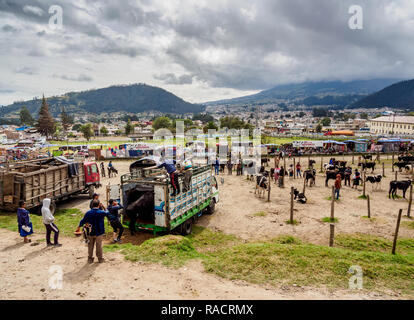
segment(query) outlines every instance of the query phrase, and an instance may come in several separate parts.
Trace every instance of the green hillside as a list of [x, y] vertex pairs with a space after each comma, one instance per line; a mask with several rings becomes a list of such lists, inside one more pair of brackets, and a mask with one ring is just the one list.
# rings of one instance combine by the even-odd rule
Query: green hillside
[[[132, 84], [134, 85], [117, 86], [113, 86], [105, 88], [80, 92], [72, 92], [57, 96], [47, 98], [50, 109], [54, 116], [60, 115], [61, 109], [63, 105], [68, 113], [91, 113], [96, 114], [114, 112], [121, 112], [136, 113], [150, 111], [157, 111], [167, 113], [175, 113], [179, 114], [188, 113], [199, 113], [203, 106], [189, 103], [169, 92], [163, 89], [143, 84]], [[41, 104], [41, 99], [34, 99], [29, 101], [17, 102], [0, 109], [0, 116], [2, 116], [19, 111], [22, 106], [26, 106], [33, 115], [37, 115], [39, 109]]]

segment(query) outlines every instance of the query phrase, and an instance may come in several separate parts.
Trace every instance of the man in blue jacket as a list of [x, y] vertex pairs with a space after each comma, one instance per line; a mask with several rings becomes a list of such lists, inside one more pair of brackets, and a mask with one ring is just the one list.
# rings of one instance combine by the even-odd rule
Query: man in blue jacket
[[104, 223], [105, 217], [109, 216], [109, 212], [99, 209], [99, 200], [93, 200], [92, 209], [88, 211], [80, 222], [76, 232], [77, 233], [79, 232], [81, 227], [88, 223], [91, 226], [91, 230], [89, 234], [88, 253], [88, 263], [93, 263], [94, 259], [93, 254], [95, 243], [96, 245], [96, 255], [100, 264], [104, 262], [102, 251], [102, 244], [103, 236], [105, 233]]

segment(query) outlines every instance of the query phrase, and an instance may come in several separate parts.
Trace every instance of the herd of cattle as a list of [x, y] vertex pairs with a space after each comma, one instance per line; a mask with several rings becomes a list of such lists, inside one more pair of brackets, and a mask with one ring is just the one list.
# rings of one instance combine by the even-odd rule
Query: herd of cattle
[[[323, 166], [325, 174], [325, 186], [328, 187], [329, 180], [335, 180], [338, 174], [340, 175], [342, 180], [349, 179], [352, 172], [351, 166], [347, 166], [347, 161], [339, 161], [332, 158], [329, 163], [325, 163]], [[256, 177], [256, 190], [260, 196], [264, 194], [272, 177], [272, 173], [273, 169], [269, 172], [265, 170], [262, 162], [260, 172]], [[402, 190], [404, 199], [407, 189], [411, 186], [412, 180], [406, 180], [402, 181], [390, 181], [389, 197], [395, 199], [397, 190]], [[398, 162], [394, 163], [394, 166], [398, 167], [400, 171], [404, 168], [407, 173], [413, 174], [414, 156], [398, 156]], [[316, 170], [313, 168], [317, 161], [313, 160], [309, 160], [308, 169], [303, 172], [303, 177], [305, 180], [305, 184], [311, 187], [316, 185]], [[361, 171], [366, 172], [367, 168], [371, 170], [371, 174], [373, 174], [375, 170], [376, 164], [372, 159], [372, 155], [364, 155], [362, 156], [365, 161], [360, 161], [357, 167], [361, 167]], [[371, 183], [372, 187], [376, 189], [381, 186], [382, 174], [365, 176], [365, 182]], [[304, 194], [295, 189], [295, 200], [302, 203], [306, 203], [307, 200]], [[361, 179], [358, 172], [356, 168], [352, 179]], [[366, 160], [371, 160], [370, 163]]]

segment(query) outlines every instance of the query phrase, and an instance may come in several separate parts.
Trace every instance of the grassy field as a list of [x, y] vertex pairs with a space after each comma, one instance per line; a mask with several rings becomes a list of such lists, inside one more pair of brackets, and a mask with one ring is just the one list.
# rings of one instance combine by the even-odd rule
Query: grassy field
[[228, 279], [244, 280], [251, 283], [276, 285], [285, 284], [292, 284], [314, 286], [323, 286], [346, 289], [351, 275], [347, 272], [351, 266], [356, 265], [360, 266], [364, 273], [364, 289], [374, 289], [380, 291], [386, 289], [399, 290], [406, 294], [414, 295], [414, 282], [412, 278], [414, 271], [414, 239], [402, 239], [398, 240], [397, 255], [390, 254], [392, 243], [385, 239], [360, 235], [337, 235], [335, 248], [304, 243], [293, 237], [288, 236], [280, 237], [271, 241], [259, 242], [245, 242], [236, 237], [196, 227], [193, 234], [188, 237], [169, 235], [152, 239], [145, 242], [140, 246], [135, 246], [130, 244], [105, 246], [105, 251], [120, 251], [128, 260], [158, 262], [171, 267], [179, 267], [185, 265], [191, 259], [201, 259], [206, 271]]
[[[59, 228], [61, 236], [74, 237], [74, 232], [80, 221], [84, 215], [80, 210], [76, 209], [65, 209], [63, 210], [57, 210], [55, 214], [56, 224]], [[17, 222], [17, 218], [15, 213], [8, 213], [0, 212], [0, 228], [4, 228], [13, 231], [18, 232]], [[33, 225], [34, 233], [45, 233], [45, 226], [43, 225], [41, 216], [31, 214], [30, 217]]]

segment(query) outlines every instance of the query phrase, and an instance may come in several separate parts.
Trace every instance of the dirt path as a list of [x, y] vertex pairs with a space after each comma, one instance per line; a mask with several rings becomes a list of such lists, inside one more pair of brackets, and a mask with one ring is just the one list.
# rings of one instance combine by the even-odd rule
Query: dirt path
[[[400, 296], [371, 293], [361, 293], [342, 290], [333, 292], [326, 289], [321, 289], [287, 286], [276, 288], [258, 286], [239, 281], [229, 281], [203, 271], [203, 267], [199, 262], [195, 261], [180, 269], [169, 269], [161, 265], [126, 261], [120, 253], [105, 253], [106, 262], [102, 264], [95, 263], [90, 265], [86, 264], [87, 248], [81, 243], [79, 239], [67, 238], [62, 239], [63, 247], [59, 248], [46, 248], [44, 242], [36, 242], [43, 235], [33, 235], [33, 243], [40, 243], [35, 246], [23, 244], [17, 234], [6, 230], [0, 230], [0, 299], [158, 299], [205, 299], [210, 300], [227, 299], [394, 299]], [[50, 266], [61, 266], [63, 273], [63, 285], [61, 290], [52, 290], [49, 286], [49, 270]]]

